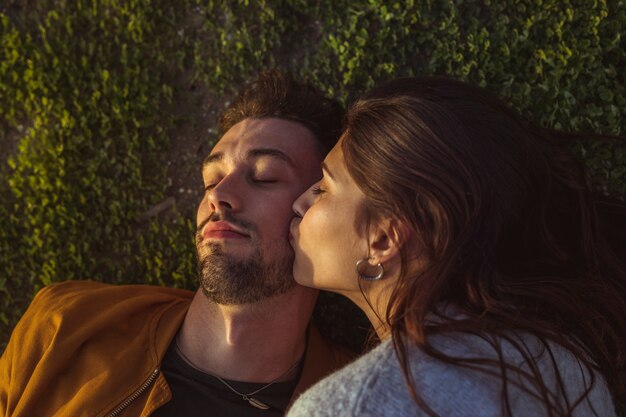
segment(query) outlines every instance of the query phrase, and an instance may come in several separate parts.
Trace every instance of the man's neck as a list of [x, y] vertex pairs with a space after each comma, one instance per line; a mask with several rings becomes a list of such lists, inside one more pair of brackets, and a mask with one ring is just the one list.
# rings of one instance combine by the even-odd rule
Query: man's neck
[[318, 291], [298, 286], [287, 293], [259, 303], [229, 306], [219, 305], [208, 300], [201, 291], [197, 291], [181, 328], [178, 340], [179, 348], [195, 367], [205, 372], [232, 380], [263, 383], [275, 380], [287, 380], [295, 376], [295, 371], [288, 372], [294, 363], [298, 362], [306, 348], [306, 331]]

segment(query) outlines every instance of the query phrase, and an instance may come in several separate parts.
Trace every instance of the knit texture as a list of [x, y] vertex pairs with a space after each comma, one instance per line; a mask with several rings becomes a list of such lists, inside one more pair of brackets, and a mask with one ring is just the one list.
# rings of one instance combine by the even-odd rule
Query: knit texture
[[[288, 417], [336, 416], [428, 416], [412, 399], [391, 340], [389, 339], [353, 363], [323, 380], [302, 395], [288, 412]], [[492, 417], [505, 415], [505, 405], [502, 395], [503, 388], [499, 368], [481, 366], [493, 374], [445, 363], [432, 358], [417, 348], [410, 348], [409, 361], [416, 388], [429, 407], [441, 417]], [[559, 404], [564, 404], [566, 396], [570, 405], [574, 405], [591, 383], [592, 377], [572, 354], [561, 347], [550, 344], [549, 349], [535, 337], [516, 335], [516, 341], [524, 345], [533, 355], [546, 385], [559, 399]], [[451, 356], [466, 358], [498, 358], [494, 346], [500, 346], [506, 362], [530, 372], [530, 368], [521, 355], [509, 342], [494, 339], [490, 341], [471, 335], [438, 335], [431, 339], [432, 344], [441, 351]], [[532, 394], [539, 392], [518, 373], [508, 371], [508, 395], [512, 416], [549, 416], [548, 411], [541, 401]], [[599, 416], [604, 417], [616, 417], [615, 411], [609, 390], [603, 378], [595, 372], [595, 381], [588, 397], [575, 407], [572, 416], [579, 417]], [[559, 371], [567, 393], [558, 395], [555, 365]]]

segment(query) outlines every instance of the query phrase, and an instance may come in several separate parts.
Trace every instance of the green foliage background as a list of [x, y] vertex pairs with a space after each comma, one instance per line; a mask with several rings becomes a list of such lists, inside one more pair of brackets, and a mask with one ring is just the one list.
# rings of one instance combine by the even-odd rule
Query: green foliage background
[[[310, 80], [345, 103], [379, 81], [402, 75], [445, 74], [477, 83], [494, 90], [529, 117], [543, 125], [568, 130], [623, 135], [626, 112], [625, 43], [626, 5], [622, 0], [385, 1], [381, 0], [263, 1], [235, 0], [43, 0], [36, 2], [10, 0], [0, 7], [0, 308], [0, 347], [6, 343], [11, 329], [36, 291], [45, 284], [68, 279], [92, 279], [114, 283], [143, 283], [195, 288], [194, 209], [191, 205], [179, 205], [166, 216], [146, 218], [141, 214], [168, 196], [166, 155], [172, 152], [174, 133], [181, 123], [195, 123], [179, 109], [201, 88], [204, 98], [224, 104], [243, 83], [268, 66], [280, 66]], [[596, 188], [621, 199], [626, 195], [626, 157], [623, 140], [571, 144], [584, 161]], [[339, 316], [336, 297], [328, 296], [317, 311], [320, 320], [330, 322]], [[352, 340], [360, 325], [328, 326], [334, 338]], [[199, 138], [208, 144], [216, 139], [212, 129]]]

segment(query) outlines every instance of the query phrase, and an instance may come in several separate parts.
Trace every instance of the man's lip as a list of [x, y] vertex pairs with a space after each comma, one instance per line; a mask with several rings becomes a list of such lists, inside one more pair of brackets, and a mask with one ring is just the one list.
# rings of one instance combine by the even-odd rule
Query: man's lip
[[219, 239], [230, 238], [245, 238], [249, 237], [236, 232], [227, 230], [215, 230], [213, 231], [209, 231], [204, 235], [204, 239], [208, 239], [215, 238]]
[[205, 225], [202, 235], [204, 239], [209, 238], [225, 238], [232, 237], [234, 238], [249, 237], [249, 234], [246, 233], [227, 222], [223, 221], [218, 221], [214, 222], [210, 222]]

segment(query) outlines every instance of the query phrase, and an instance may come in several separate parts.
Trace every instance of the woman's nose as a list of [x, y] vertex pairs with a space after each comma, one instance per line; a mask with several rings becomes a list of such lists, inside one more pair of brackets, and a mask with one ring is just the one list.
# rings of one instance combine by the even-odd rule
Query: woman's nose
[[296, 216], [303, 217], [306, 212], [311, 205], [312, 197], [312, 189], [319, 183], [315, 183], [308, 189], [299, 196], [293, 203], [292, 208]]

